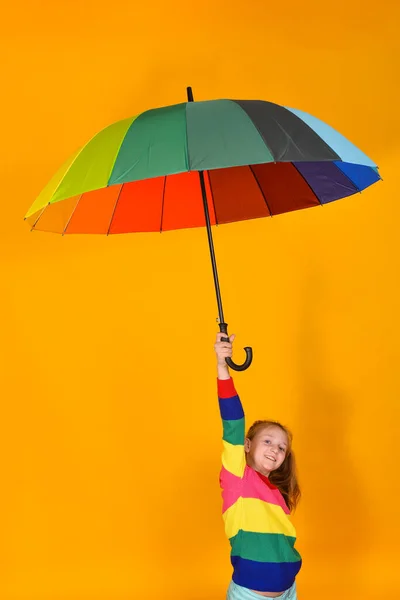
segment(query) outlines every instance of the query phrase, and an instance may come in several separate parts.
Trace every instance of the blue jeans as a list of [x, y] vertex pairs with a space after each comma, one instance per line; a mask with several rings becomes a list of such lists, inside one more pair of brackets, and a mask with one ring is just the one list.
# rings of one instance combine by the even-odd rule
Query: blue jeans
[[[256, 593], [246, 588], [240, 586], [231, 581], [227, 594], [226, 600], [259, 600], [263, 598], [263, 597]], [[291, 588], [290, 588], [277, 597], [276, 600], [297, 600], [296, 583], [294, 583]]]

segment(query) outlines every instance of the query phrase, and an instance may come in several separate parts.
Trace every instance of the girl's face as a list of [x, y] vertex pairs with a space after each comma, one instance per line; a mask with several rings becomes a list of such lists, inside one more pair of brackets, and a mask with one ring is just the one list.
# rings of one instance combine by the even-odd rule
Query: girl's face
[[255, 470], [268, 477], [271, 472], [279, 468], [285, 459], [288, 448], [288, 441], [286, 433], [278, 426], [272, 425], [264, 428], [257, 432], [252, 440], [246, 438], [245, 443], [245, 448], [247, 464]]

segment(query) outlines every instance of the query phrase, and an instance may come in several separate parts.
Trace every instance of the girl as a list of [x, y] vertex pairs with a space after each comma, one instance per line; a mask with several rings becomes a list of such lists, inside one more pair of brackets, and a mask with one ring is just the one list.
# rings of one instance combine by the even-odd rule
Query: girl
[[294, 456], [291, 448], [292, 436], [284, 426], [272, 421], [255, 421], [245, 436], [244, 412], [224, 358], [232, 356], [232, 346], [235, 336], [231, 335], [228, 342], [220, 341], [225, 334], [218, 333], [215, 348], [217, 359], [219, 405], [223, 426], [223, 450], [220, 480], [223, 500], [223, 518], [226, 532], [231, 545], [231, 561], [233, 568], [233, 577], [227, 593], [227, 600], [255, 600], [264, 597], [285, 600], [297, 600], [295, 578], [301, 567], [301, 558], [294, 546], [296, 538], [295, 530], [289, 519], [290, 511], [295, 508], [300, 496], [300, 492], [296, 476]]

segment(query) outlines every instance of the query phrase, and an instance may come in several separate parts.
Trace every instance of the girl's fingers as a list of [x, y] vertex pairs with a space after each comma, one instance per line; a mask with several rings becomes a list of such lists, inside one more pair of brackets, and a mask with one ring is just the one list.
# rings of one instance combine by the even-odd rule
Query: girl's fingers
[[224, 348], [222, 349], [218, 349], [217, 352], [216, 352], [218, 356], [231, 356], [232, 354], [232, 349], [230, 348]]
[[232, 352], [232, 347], [226, 344], [225, 346], [215, 345], [215, 351], [217, 355], [220, 355], [226, 352]]
[[218, 358], [219, 361], [223, 361], [227, 358], [232, 358], [232, 355], [228, 355], [230, 354], [226, 355], [219, 355]]
[[217, 333], [215, 346], [214, 344], [215, 351], [219, 359], [231, 358], [233, 353], [232, 350], [232, 343], [235, 338], [235, 334], [230, 335], [228, 342], [220, 340], [222, 338], [226, 338], [227, 336], [226, 334], [219, 332], [221, 333]]
[[[216, 339], [217, 343], [221, 342], [221, 338], [223, 337], [226, 338], [227, 336], [226, 334], [219, 332], [221, 333], [217, 333], [217, 335]], [[233, 334], [229, 336], [230, 343], [232, 343], [237, 335]]]

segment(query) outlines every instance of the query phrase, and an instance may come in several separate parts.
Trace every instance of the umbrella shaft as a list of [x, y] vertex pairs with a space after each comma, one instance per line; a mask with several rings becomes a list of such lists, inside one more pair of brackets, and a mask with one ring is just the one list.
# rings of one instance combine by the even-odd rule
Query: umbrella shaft
[[206, 190], [204, 178], [204, 173], [201, 171], [199, 171], [200, 180], [203, 202], [206, 223], [209, 246], [212, 266], [214, 279], [215, 288], [217, 299], [218, 308], [219, 314], [219, 322], [224, 324], [224, 317], [219, 282], [214, 247], [211, 226], [209, 211], [208, 207]]

